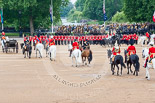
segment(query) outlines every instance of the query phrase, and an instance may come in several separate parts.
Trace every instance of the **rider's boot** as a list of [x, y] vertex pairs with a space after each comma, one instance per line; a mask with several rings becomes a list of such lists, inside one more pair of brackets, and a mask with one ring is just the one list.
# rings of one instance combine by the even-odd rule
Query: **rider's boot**
[[149, 63], [151, 63], [152, 59], [153, 58], [150, 58]]
[[144, 68], [146, 68], [148, 60], [149, 59], [146, 59], [144, 64]]
[[112, 58], [110, 58], [110, 63], [108, 64], [112, 64]]
[[69, 57], [71, 57], [72, 51], [73, 50], [70, 50], [70, 54]]

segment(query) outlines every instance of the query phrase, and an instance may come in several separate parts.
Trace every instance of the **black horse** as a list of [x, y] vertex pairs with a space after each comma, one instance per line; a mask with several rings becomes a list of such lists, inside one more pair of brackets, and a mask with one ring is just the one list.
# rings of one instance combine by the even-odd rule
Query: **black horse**
[[[134, 76], [135, 74], [136, 72], [136, 76], [138, 76], [139, 68], [140, 68], [139, 57], [135, 54], [130, 55], [129, 59], [127, 61], [127, 52], [128, 54], [127, 50], [124, 50], [125, 59], [125, 63], [127, 63], [127, 67], [128, 71], [127, 74], [129, 74], [129, 69], [131, 73], [133, 73]], [[132, 63], [133, 65], [135, 68], [134, 74], [133, 71], [131, 69]]]
[[26, 58], [26, 50], [27, 52], [27, 58], [28, 56], [30, 60], [31, 57], [32, 49], [32, 46], [28, 43], [27, 42], [25, 46], [24, 43], [21, 43], [21, 48], [24, 55], [24, 58]]
[[[114, 59], [114, 61], [112, 61], [111, 66], [112, 75], [114, 75], [115, 72], [114, 71], [116, 65], [117, 69], [117, 74], [119, 77], [119, 66], [118, 66], [120, 63], [121, 67], [121, 76], [122, 74], [123, 67], [126, 68], [125, 64], [123, 62], [123, 57], [120, 55], [116, 55]], [[108, 56], [108, 58], [110, 58], [112, 54], [112, 52], [109, 48], [109, 50], [107, 50]]]

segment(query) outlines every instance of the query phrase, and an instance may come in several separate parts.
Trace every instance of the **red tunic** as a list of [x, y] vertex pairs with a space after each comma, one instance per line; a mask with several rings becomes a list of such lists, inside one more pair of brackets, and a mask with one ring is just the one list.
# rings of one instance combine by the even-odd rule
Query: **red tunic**
[[57, 36], [57, 37], [60, 42], [60, 36]]
[[135, 54], [136, 54], [136, 50], [135, 46], [129, 46], [127, 50], [129, 53], [130, 56], [132, 54], [130, 53]]
[[6, 39], [5, 36], [2, 36], [2, 40], [5, 40]]
[[121, 54], [119, 53], [121, 52], [120, 49], [119, 47], [119, 51], [120, 52], [115, 52], [115, 48], [113, 47], [112, 51], [113, 55], [117, 55], [117, 53]]
[[68, 36], [68, 41], [70, 41], [70, 36]]
[[42, 40], [43, 38], [43, 36], [39, 36], [41, 37]]
[[79, 46], [77, 42], [75, 42], [71, 45], [73, 46], [73, 50], [78, 49], [79, 49]]
[[146, 36], [147, 37], [149, 38], [149, 33], [147, 31]]
[[32, 41], [32, 36], [29, 36], [29, 41]]
[[106, 38], [108, 38], [108, 34], [107, 33]]
[[25, 36], [24, 38], [24, 42], [27, 40]]
[[75, 40], [74, 39], [74, 36], [71, 36], [71, 41]]
[[155, 47], [153, 47], [149, 48], [150, 59], [151, 57], [152, 59], [154, 55], [155, 57], [155, 55], [151, 54], [154, 53], [155, 53]]
[[49, 46], [55, 45], [55, 43], [54, 39], [50, 39], [49, 42]]
[[5, 36], [5, 32], [2, 32], [2, 35]]
[[55, 38], [56, 41], [58, 39], [56, 35]]
[[136, 40], [138, 40], [138, 36], [136, 36]]

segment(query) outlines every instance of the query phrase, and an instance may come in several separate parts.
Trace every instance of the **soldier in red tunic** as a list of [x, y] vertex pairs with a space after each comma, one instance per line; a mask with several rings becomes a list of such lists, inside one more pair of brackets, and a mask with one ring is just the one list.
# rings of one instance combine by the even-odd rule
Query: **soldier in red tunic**
[[148, 40], [147, 44], [148, 43], [150, 42], [150, 35], [147, 31], [146, 34], [146, 36]]
[[112, 50], [112, 54], [110, 60], [110, 65], [112, 62], [112, 58], [119, 54], [120, 54], [121, 51], [119, 46], [117, 45], [119, 44], [115, 44], [115, 45]]
[[70, 56], [71, 58], [72, 51], [76, 50], [74, 49], [79, 49], [79, 45], [76, 39], [75, 40], [75, 41], [72, 45], [73, 48], [72, 49], [70, 52]]
[[53, 38], [52, 37], [49, 41], [49, 46], [55, 45], [55, 42]]
[[60, 45], [60, 39], [61, 41], [59, 34], [57, 37], [58, 45]]
[[148, 32], [146, 32], [146, 36], [149, 40], [150, 38], [150, 36]]
[[150, 62], [151, 62], [155, 55], [155, 47], [153, 45], [155, 44], [152, 42], [150, 42], [150, 46], [151, 46], [149, 49], [149, 55], [150, 55], [146, 60], [144, 64], [145, 69], [146, 68], [148, 60]]
[[32, 39], [32, 36], [29, 36], [29, 41], [31, 46]]
[[129, 57], [131, 54], [136, 54], [136, 50], [135, 46], [132, 45], [135, 43], [129, 43], [131, 44], [128, 48], [127, 50], [128, 52]]
[[73, 46], [73, 50], [78, 49], [79, 49], [79, 45], [76, 39], [75, 42], [71, 45]]
[[3, 30], [2, 35], [5, 36], [5, 32]]
[[[133, 47], [134, 41], [132, 41], [131, 40], [130, 45], [127, 50], [128, 54], [127, 55], [127, 62], [129, 59], [130, 55], [135, 54], [136, 54], [136, 49], [134, 45]], [[126, 61], [125, 60], [125, 62], [126, 62]]]

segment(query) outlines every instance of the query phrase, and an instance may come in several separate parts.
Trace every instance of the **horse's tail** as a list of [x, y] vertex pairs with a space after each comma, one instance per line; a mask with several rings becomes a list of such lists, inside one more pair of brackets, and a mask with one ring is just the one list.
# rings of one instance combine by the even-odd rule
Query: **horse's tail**
[[139, 72], [140, 65], [139, 61], [137, 61], [136, 64], [135, 68], [137, 72], [138, 70]]
[[136, 61], [135, 65], [136, 63], [135, 67], [135, 71], [139, 71], [140, 65], [139, 61], [139, 57], [137, 56], [135, 57], [137, 57]]
[[30, 44], [29, 48], [29, 52], [31, 55], [32, 51], [32, 46]]
[[126, 66], [123, 61], [123, 57], [121, 57], [121, 67], [122, 65], [125, 69], [126, 67]]
[[23, 55], [25, 53], [25, 49], [23, 47], [22, 51]]
[[93, 58], [92, 55], [92, 51], [90, 49], [90, 55], [89, 53], [88, 61], [91, 62]]
[[82, 63], [81, 52], [79, 49], [77, 59], [78, 63]]

